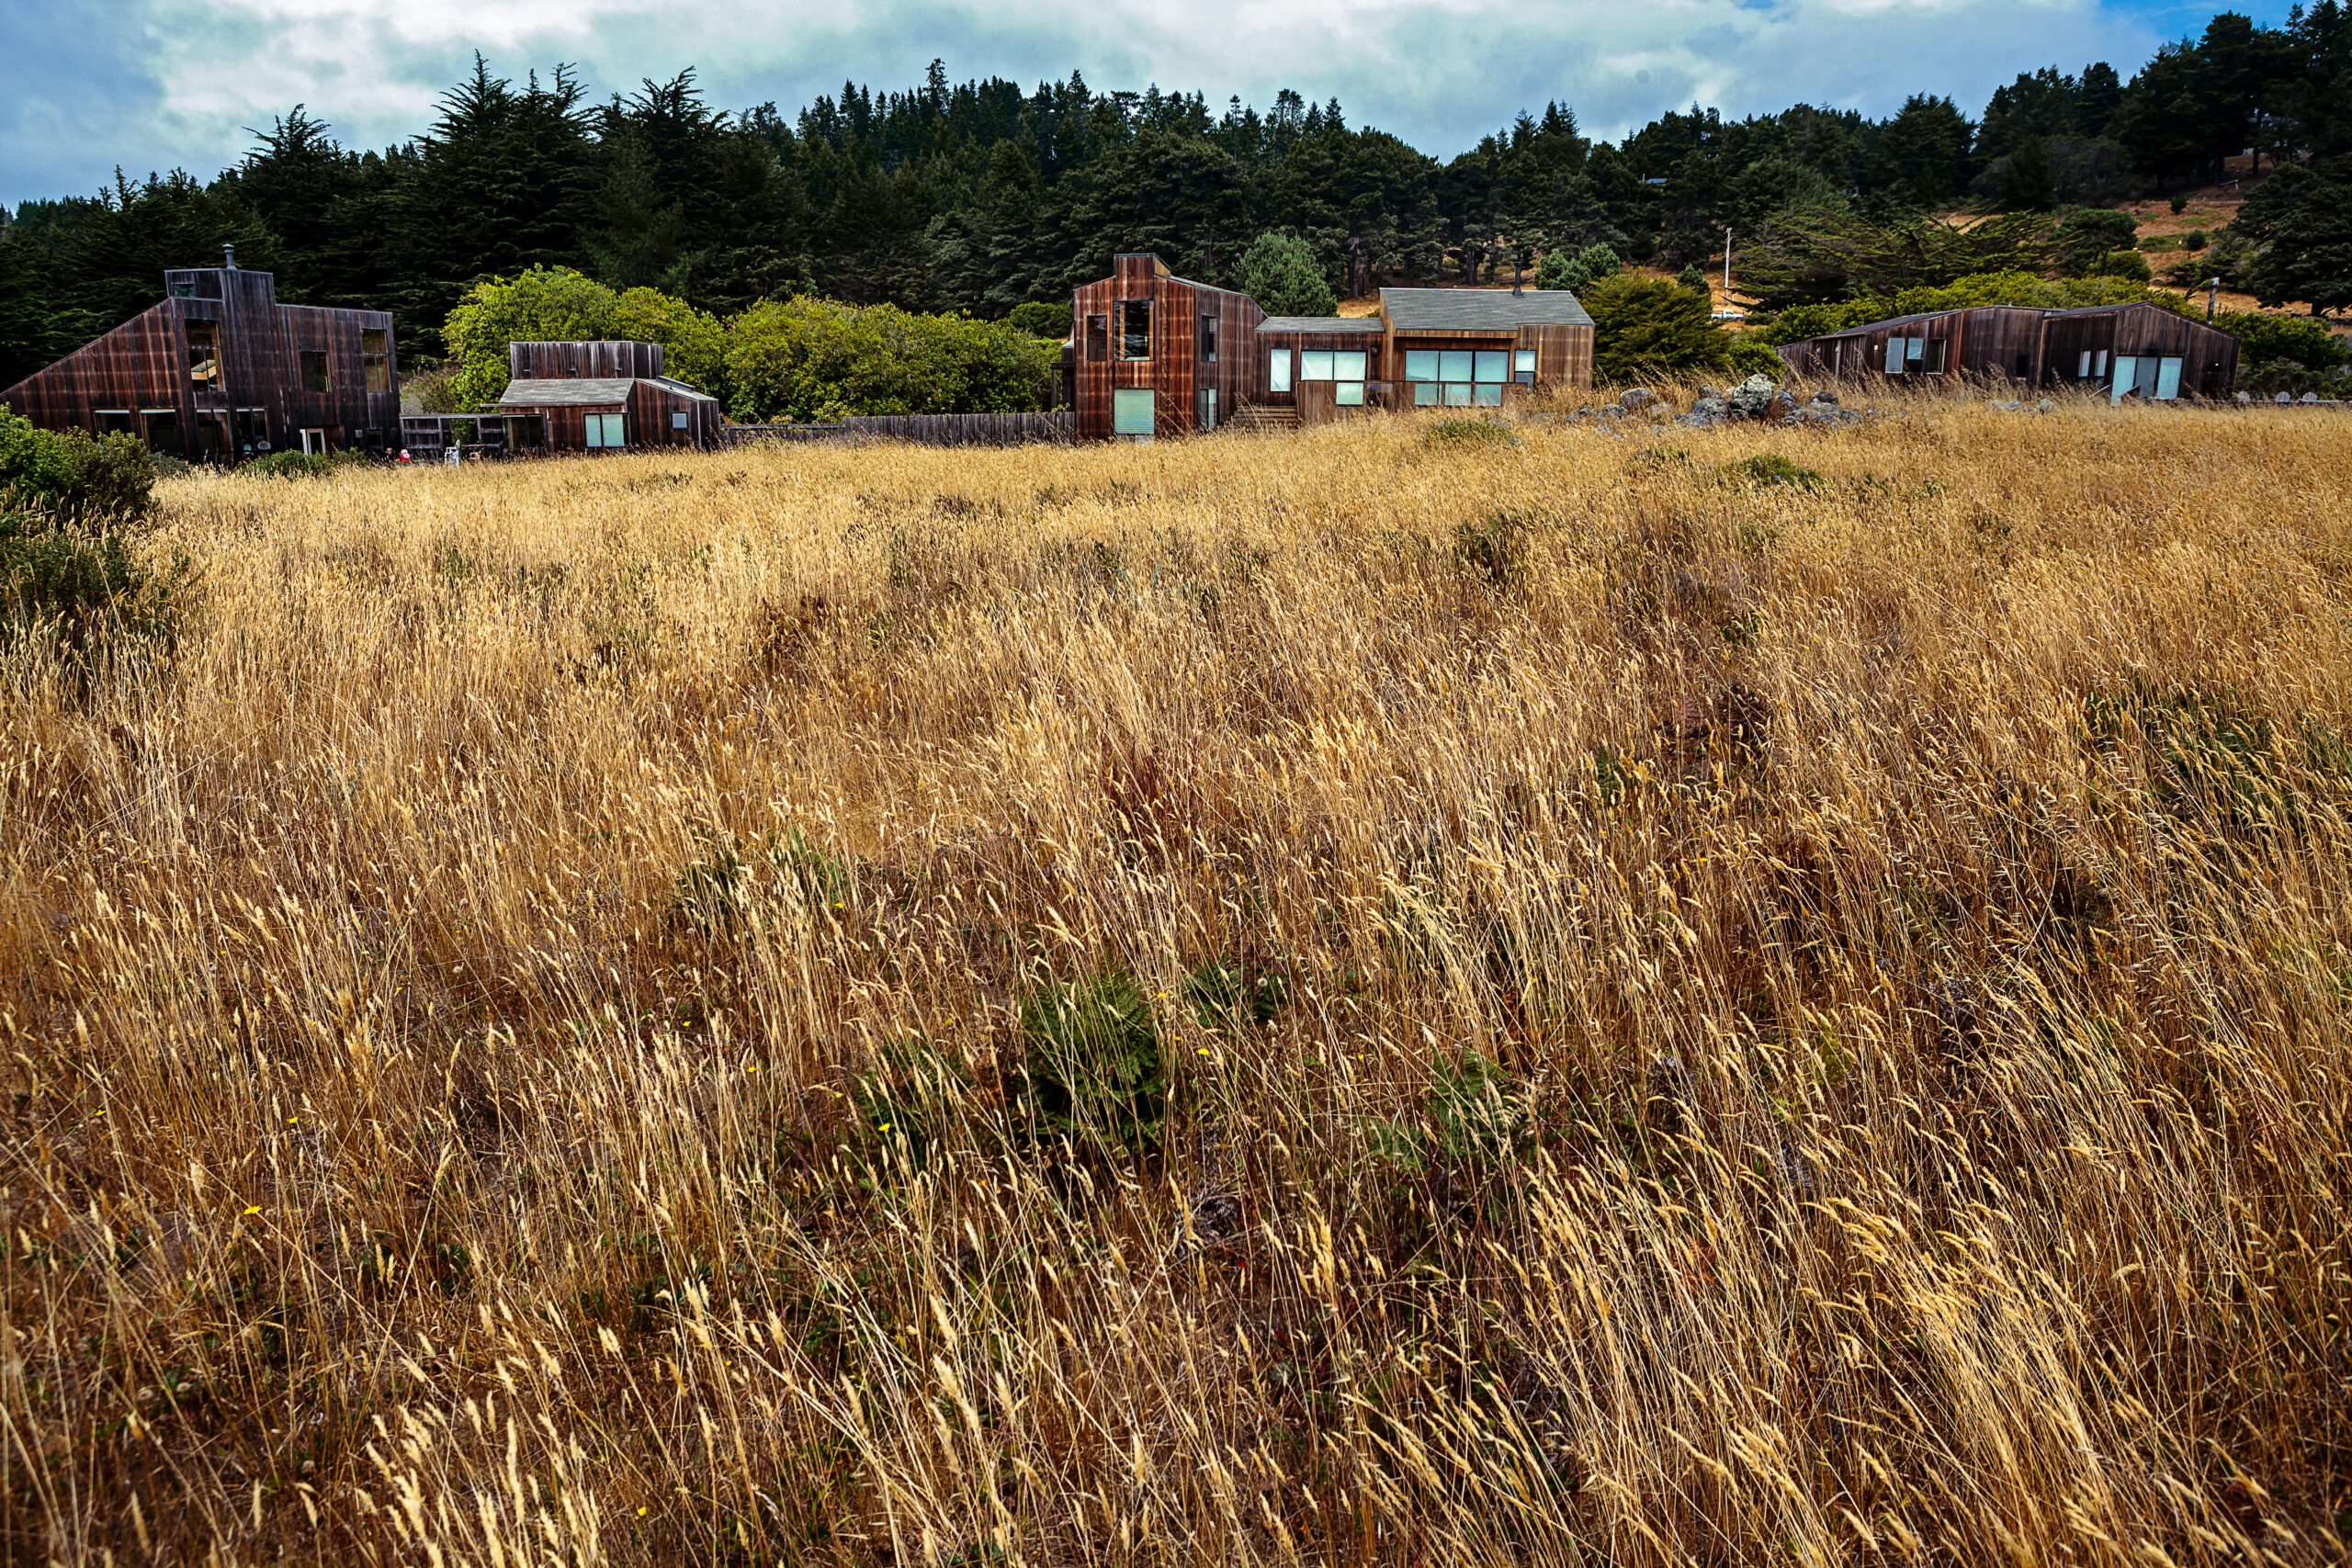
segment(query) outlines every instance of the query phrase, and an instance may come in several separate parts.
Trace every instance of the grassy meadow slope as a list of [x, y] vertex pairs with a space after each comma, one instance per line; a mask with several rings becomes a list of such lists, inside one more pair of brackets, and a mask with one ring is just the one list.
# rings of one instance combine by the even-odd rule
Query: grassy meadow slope
[[1414, 416], [1281, 438], [1008, 453], [809, 446], [447, 471], [171, 481], [149, 551], [186, 551], [197, 573], [176, 649], [86, 674], [19, 643], [0, 658], [0, 1559], [127, 1562], [2321, 1562], [2342, 1558], [2352, 1489], [2352, 445], [2332, 417], [2069, 406], [2041, 419], [1923, 401], [1890, 422], [1825, 433], [1518, 428], [1516, 446], [1449, 441]]

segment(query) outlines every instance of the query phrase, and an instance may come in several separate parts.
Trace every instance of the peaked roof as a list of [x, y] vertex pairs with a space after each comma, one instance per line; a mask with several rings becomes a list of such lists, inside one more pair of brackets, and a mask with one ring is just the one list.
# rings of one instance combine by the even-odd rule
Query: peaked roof
[[1511, 331], [1522, 326], [1590, 325], [1592, 320], [1571, 291], [1528, 288], [1517, 295], [1500, 290], [1464, 288], [1383, 288], [1381, 298], [1385, 310], [1397, 331]]

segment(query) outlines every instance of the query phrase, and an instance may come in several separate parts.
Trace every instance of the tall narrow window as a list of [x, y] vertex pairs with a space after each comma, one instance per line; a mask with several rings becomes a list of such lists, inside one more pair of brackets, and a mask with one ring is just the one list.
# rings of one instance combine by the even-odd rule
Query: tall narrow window
[[1536, 378], [1537, 367], [1537, 350], [1531, 348], [1515, 349], [1514, 370], [1514, 379], [1521, 385], [1533, 385]]
[[1293, 389], [1293, 351], [1286, 347], [1272, 349], [1269, 363], [1268, 389], [1270, 393], [1289, 394]]
[[190, 385], [197, 389], [216, 389], [220, 386], [220, 373], [218, 322], [192, 320], [186, 322]]
[[327, 351], [307, 349], [300, 351], [300, 385], [308, 391], [321, 393], [332, 391]]
[[1201, 363], [1215, 364], [1217, 358], [1217, 317], [1212, 312], [1200, 315], [1199, 356]]
[[361, 344], [366, 390], [370, 393], [389, 392], [392, 390], [388, 347], [388, 333], [383, 330], [362, 330]]
[[2087, 379], [2091, 373], [2092, 355], [2090, 351], [2085, 350], [2080, 353], [2078, 364], [2078, 379]]
[[1087, 358], [1091, 362], [1102, 362], [1109, 360], [1109, 317], [1102, 314], [1091, 314], [1086, 317]]
[[1152, 357], [1151, 334], [1152, 303], [1148, 299], [1130, 299], [1120, 301], [1121, 325], [1121, 357], [1131, 360], [1147, 360]]

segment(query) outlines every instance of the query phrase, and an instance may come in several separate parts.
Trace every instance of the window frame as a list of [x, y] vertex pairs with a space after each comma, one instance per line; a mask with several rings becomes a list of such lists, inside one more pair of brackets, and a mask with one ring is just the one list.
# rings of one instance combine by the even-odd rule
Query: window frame
[[1294, 394], [1295, 385], [1295, 350], [1287, 346], [1272, 348], [1270, 355], [1267, 388], [1270, 394]]
[[[1148, 362], [1152, 359], [1153, 310], [1153, 299], [1146, 298], [1124, 299], [1118, 301], [1118, 329], [1116, 336], [1119, 358], [1129, 362]], [[1144, 352], [1138, 354], [1131, 351], [1140, 337]], [[1142, 331], [1137, 332], [1135, 323], [1139, 313]]]
[[[187, 353], [189, 378], [192, 387], [218, 391], [222, 386], [220, 323], [216, 319], [190, 317], [184, 320], [183, 326]], [[209, 350], [209, 357], [199, 363], [199, 348]]]
[[390, 333], [383, 329], [361, 329], [361, 352], [364, 389], [370, 393], [385, 393], [392, 390], [390, 364]]
[[329, 350], [322, 348], [298, 348], [299, 384], [307, 394], [327, 394], [334, 390], [333, 376]]
[[1111, 357], [1110, 316], [1106, 313], [1090, 313], [1085, 318], [1085, 355], [1087, 363], [1108, 363]]
[[1202, 364], [1214, 364], [1217, 362], [1218, 351], [1218, 314], [1213, 311], [1202, 311], [1199, 316], [1198, 358]]

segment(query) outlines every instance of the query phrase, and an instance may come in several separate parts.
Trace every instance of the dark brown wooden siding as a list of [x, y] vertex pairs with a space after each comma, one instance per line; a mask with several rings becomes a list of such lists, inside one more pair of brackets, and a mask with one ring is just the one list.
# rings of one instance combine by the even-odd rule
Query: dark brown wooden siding
[[[1256, 401], [1260, 372], [1250, 345], [1263, 312], [1250, 297], [1171, 276], [1155, 255], [1125, 254], [1114, 258], [1113, 276], [1073, 291], [1074, 403], [1079, 434], [1083, 439], [1106, 439], [1114, 434], [1113, 392], [1122, 389], [1149, 389], [1155, 392], [1155, 435], [1172, 436], [1198, 429], [1204, 389], [1216, 390], [1217, 423], [1223, 423], [1245, 401]], [[1131, 299], [1148, 299], [1153, 307], [1149, 359], [1129, 360], [1121, 355], [1120, 303]], [[1088, 357], [1088, 317], [1105, 316], [1109, 326], [1108, 357], [1098, 361]], [[1199, 351], [1201, 317], [1213, 314], [1217, 323], [1217, 358], [1214, 364], [1203, 364]]]
[[[1272, 390], [1272, 355], [1285, 349], [1295, 354], [1308, 351], [1360, 351], [1367, 354], [1366, 378], [1377, 388], [1388, 385], [1385, 334], [1367, 332], [1300, 332], [1261, 329], [1254, 333], [1255, 349], [1253, 372], [1261, 389], [1254, 400], [1271, 407], [1298, 407], [1304, 423], [1316, 423], [1320, 416], [1314, 410], [1336, 408], [1328, 387], [1317, 402], [1312, 398], [1303, 401], [1295, 356], [1292, 363], [1293, 390], [1282, 394]], [[1376, 406], [1391, 400], [1384, 391], [1368, 392], [1368, 400]]]
[[[279, 305], [270, 274], [242, 270], [195, 269], [165, 273], [166, 299], [57, 363], [0, 393], [0, 401], [42, 428], [99, 431], [104, 411], [128, 411], [137, 430], [150, 429], [149, 411], [172, 410], [172, 434], [152, 440], [156, 448], [192, 461], [230, 461], [246, 455], [242, 447], [266, 439], [274, 450], [298, 449], [302, 430], [323, 431], [328, 446], [386, 447], [398, 440], [397, 348], [391, 316], [385, 312]], [[220, 352], [218, 386], [200, 386], [191, 379], [187, 329], [192, 321], [213, 325]], [[363, 333], [383, 333], [382, 391], [368, 391]], [[305, 377], [304, 352], [323, 354], [329, 389], [316, 391]]]
[[[2082, 353], [2107, 354], [2109, 367], [2120, 355], [2176, 355], [2182, 358], [2181, 394], [2224, 400], [2233, 393], [2239, 347], [2237, 338], [2153, 304], [2137, 302], [2121, 306], [2060, 311], [2008, 307], [1984, 307], [1884, 322], [1782, 345], [1779, 353], [1792, 373], [1803, 376], [2009, 383], [2023, 389], [2105, 384], [2106, 373], [2078, 375]], [[1895, 336], [1926, 338], [1932, 357], [1941, 343], [1944, 370], [1939, 375], [1886, 376], [1887, 343]]]
[[663, 348], [658, 344], [625, 341], [549, 342], [512, 342], [509, 348], [509, 375], [515, 379], [580, 378], [659, 378], [665, 375]]

